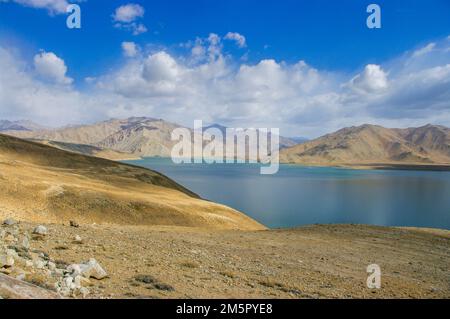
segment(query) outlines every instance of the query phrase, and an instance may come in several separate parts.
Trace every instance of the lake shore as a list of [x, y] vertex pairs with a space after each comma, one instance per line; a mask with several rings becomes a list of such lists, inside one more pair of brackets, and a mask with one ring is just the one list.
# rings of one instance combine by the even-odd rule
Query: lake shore
[[444, 164], [410, 164], [388, 163], [331, 163], [327, 164], [319, 163], [294, 163], [284, 162], [279, 164], [297, 166], [304, 167], [343, 168], [359, 170], [392, 170], [427, 171], [450, 171], [450, 165]]
[[[450, 255], [450, 231], [442, 230], [382, 227], [358, 225], [320, 225], [297, 228], [260, 231], [210, 231], [203, 229], [155, 226], [81, 225], [77, 228], [59, 224], [52, 224], [48, 226], [48, 235], [41, 240], [31, 242], [31, 247], [47, 254], [52, 259], [69, 264], [80, 262], [95, 258], [109, 274], [109, 278], [91, 282], [89, 298], [450, 298], [449, 273]], [[366, 288], [366, 267], [371, 264], [378, 264], [382, 271], [382, 287], [379, 291]], [[30, 232], [37, 224], [22, 223], [18, 226], [22, 232]], [[83, 244], [75, 244], [72, 239], [77, 235], [83, 239]], [[147, 283], [143, 278], [152, 278]], [[155, 286], [154, 281], [163, 284]]]

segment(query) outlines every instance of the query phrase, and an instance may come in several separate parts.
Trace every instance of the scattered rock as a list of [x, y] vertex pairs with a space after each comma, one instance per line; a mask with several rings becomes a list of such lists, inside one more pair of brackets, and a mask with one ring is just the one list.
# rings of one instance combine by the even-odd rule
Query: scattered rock
[[73, 242], [77, 244], [82, 244], [83, 242], [82, 238], [78, 235], [77, 234], [74, 238]]
[[79, 228], [80, 227], [79, 223], [78, 223], [74, 221], [70, 221], [70, 226], [75, 228]]
[[93, 278], [99, 280], [106, 278], [108, 275], [106, 271], [102, 268], [96, 260], [92, 258], [88, 262], [81, 264], [74, 264], [67, 267], [67, 271], [73, 275], [80, 275], [86, 278]]
[[21, 243], [22, 247], [27, 250], [30, 248], [30, 245], [28, 236], [24, 236]]
[[47, 264], [46, 262], [38, 259], [39, 260], [35, 260], [33, 264], [35, 268], [39, 269], [43, 269]]
[[48, 233], [48, 231], [46, 227], [41, 225], [39, 226], [38, 226], [33, 230], [33, 234], [42, 236], [46, 236]]
[[155, 288], [159, 290], [168, 291], [174, 291], [175, 289], [171, 286], [167, 284], [161, 283], [155, 283], [154, 285], [154, 289]]
[[4, 254], [0, 255], [0, 268], [9, 268], [13, 266], [15, 261], [14, 262], [14, 258], [10, 255], [9, 254], [3, 255]]
[[8, 219], [7, 219], [3, 221], [3, 225], [8, 226], [12, 226], [17, 224], [19, 223], [15, 220], [10, 218]]
[[147, 284], [152, 284], [157, 282], [157, 281], [153, 276], [147, 275], [138, 275], [134, 277], [134, 279], [135, 281], [140, 282]]
[[16, 238], [11, 234], [7, 234], [4, 239], [5, 242], [15, 242], [16, 240]]
[[156, 288], [154, 289], [165, 291], [174, 291], [175, 289], [171, 286], [167, 284], [159, 282], [157, 279], [150, 275], [138, 275], [134, 277], [135, 281], [151, 285], [147, 288], [149, 289]]

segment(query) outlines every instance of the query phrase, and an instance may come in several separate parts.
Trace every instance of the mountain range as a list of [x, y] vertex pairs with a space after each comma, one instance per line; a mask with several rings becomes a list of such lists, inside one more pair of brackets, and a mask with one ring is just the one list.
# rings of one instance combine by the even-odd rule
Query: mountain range
[[[113, 119], [88, 125], [72, 126], [53, 129], [14, 129], [14, 126], [8, 129], [1, 130], [6, 134], [26, 139], [48, 143], [57, 143], [56, 147], [88, 155], [94, 155], [101, 154], [105, 157], [111, 159], [135, 158], [144, 157], [170, 157], [172, 148], [178, 141], [171, 141], [171, 135], [174, 129], [183, 127], [180, 125], [158, 119], [143, 117], [132, 117], [127, 119]], [[280, 137], [280, 148], [292, 147], [298, 143], [285, 137]], [[228, 128], [218, 124], [214, 124], [204, 128], [205, 130], [209, 128], [216, 128], [223, 132]], [[108, 154], [107, 150], [117, 152]], [[90, 146], [95, 148], [82, 147], [83, 145]], [[193, 133], [193, 129], [188, 129]], [[6, 128], [10, 127], [5, 125]]]
[[334, 133], [326, 135], [312, 141], [297, 145], [280, 151], [280, 161], [287, 163], [327, 166], [333, 165], [348, 165], [352, 166], [363, 165], [395, 164], [433, 165], [450, 163], [450, 129], [444, 126], [430, 125], [416, 128], [396, 129], [390, 129], [375, 125], [366, 125], [344, 128]]
[[[376, 125], [365, 124], [361, 126], [348, 127], [310, 141], [302, 138], [287, 138], [280, 136], [280, 162], [287, 163], [309, 165], [332, 166], [348, 165], [353, 166], [369, 166], [377, 164], [400, 164], [423, 165], [450, 164], [450, 129], [446, 127], [437, 125], [427, 125], [422, 127], [401, 129], [387, 128]], [[6, 134], [43, 143], [64, 150], [87, 155], [101, 157], [116, 160], [133, 159], [143, 157], [170, 157], [172, 148], [177, 142], [171, 140], [171, 134], [173, 130], [183, 126], [160, 119], [144, 117], [133, 117], [126, 119], [113, 119], [88, 125], [71, 126], [53, 129], [46, 128], [29, 121], [12, 122], [8, 121], [0, 121], [0, 131]], [[226, 127], [219, 124], [213, 124], [203, 129], [216, 128], [225, 135]]]
[[11, 131], [31, 131], [42, 130], [46, 128], [31, 121], [24, 120], [18, 121], [17, 121], [0, 120], [0, 132]]

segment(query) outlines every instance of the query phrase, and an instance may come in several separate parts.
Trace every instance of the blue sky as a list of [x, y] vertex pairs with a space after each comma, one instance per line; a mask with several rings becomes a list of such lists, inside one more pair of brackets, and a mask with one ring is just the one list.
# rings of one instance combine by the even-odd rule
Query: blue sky
[[[238, 0], [216, 1], [197, 0], [193, 1], [109, 1], [89, 0], [79, 3], [82, 11], [82, 29], [70, 30], [65, 26], [66, 14], [62, 12], [66, 0], [49, 1], [49, 5], [42, 7], [34, 0], [0, 0], [0, 48], [5, 49], [4, 60], [11, 59], [29, 73], [28, 81], [42, 92], [32, 104], [39, 105], [43, 92], [64, 92], [85, 104], [101, 99], [105, 105], [92, 110], [92, 116], [86, 116], [82, 107], [70, 106], [71, 120], [79, 122], [93, 121], [111, 116], [145, 115], [189, 122], [182, 112], [204, 117], [205, 121], [221, 121], [227, 124], [274, 125], [284, 127], [289, 134], [314, 135], [346, 125], [369, 121], [386, 125], [416, 125], [429, 120], [449, 125], [448, 106], [442, 100], [430, 102], [439, 113], [433, 117], [420, 115], [421, 105], [411, 107], [407, 97], [390, 92], [381, 97], [380, 89], [391, 89], [390, 81], [402, 82], [405, 75], [447, 66], [450, 61], [447, 49], [450, 32], [450, 2], [445, 0], [423, 1], [382, 1], [378, 0], [304, 1], [294, 0], [274, 1]], [[34, 112], [39, 120], [53, 125], [68, 124], [61, 113], [41, 109], [31, 112], [32, 106], [16, 106], [17, 101], [3, 100], [0, 117], [21, 118]], [[382, 7], [382, 29], [373, 30], [366, 28], [366, 6], [375, 2]], [[112, 16], [119, 7], [128, 4], [140, 5], [144, 13], [130, 21], [119, 21]], [[245, 79], [254, 95], [228, 93]], [[59, 83], [52, 83], [43, 76], [62, 69], [67, 70], [58, 79]], [[131, 56], [124, 56], [123, 42], [133, 43], [136, 53]], [[245, 38], [245, 46], [226, 38], [230, 32]], [[142, 79], [126, 79], [133, 71], [152, 73]], [[415, 56], [415, 52], [432, 44], [426, 59]], [[444, 99], [447, 88], [440, 86], [430, 88], [430, 92], [438, 92]], [[279, 82], [269, 83], [258, 80], [258, 76], [273, 76]], [[204, 57], [193, 58], [193, 49], [196, 45], [203, 50]], [[147, 31], [136, 35], [132, 32], [136, 25], [146, 26]], [[55, 71], [46, 69], [51, 61], [62, 64]], [[194, 88], [181, 85], [187, 78], [197, 84]], [[296, 87], [285, 87], [296, 78], [299, 93], [294, 94]], [[396, 111], [383, 109], [381, 103], [395, 105]], [[219, 43], [214, 47], [211, 42], [210, 34], [217, 35]], [[398, 111], [397, 103], [408, 103], [405, 112]], [[270, 106], [257, 98], [262, 95], [271, 102]], [[177, 97], [190, 94], [186, 105], [179, 105], [187, 99]], [[201, 89], [208, 89], [215, 94], [203, 95]], [[320, 103], [334, 105], [322, 111]], [[211, 48], [217, 51], [214, 56], [206, 56]], [[209, 87], [209, 83], [220, 81], [220, 85]], [[330, 115], [324, 119], [319, 115], [325, 111]], [[36, 65], [36, 56], [40, 54], [41, 64]], [[354, 100], [367, 101], [358, 107]], [[205, 76], [202, 68], [214, 75]], [[426, 102], [427, 92], [419, 97]], [[352, 84], [352, 91], [342, 92]], [[356, 88], [358, 82], [366, 89]], [[319, 125], [325, 120], [328, 126]], [[352, 116], [356, 109], [359, 116]], [[446, 84], [446, 68], [443, 76]], [[47, 103], [51, 97], [43, 97]], [[201, 96], [196, 100], [191, 96]]]

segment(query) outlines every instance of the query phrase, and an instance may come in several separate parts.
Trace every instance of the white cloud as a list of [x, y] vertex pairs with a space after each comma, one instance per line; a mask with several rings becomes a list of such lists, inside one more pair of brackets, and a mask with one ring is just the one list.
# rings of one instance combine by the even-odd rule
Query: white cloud
[[63, 84], [65, 85], [70, 84], [74, 81], [72, 79], [66, 76], [67, 71], [67, 67], [62, 59], [58, 57], [52, 52], [42, 52], [34, 56], [34, 65], [37, 72], [42, 77], [55, 82], [59, 84]]
[[76, 121], [143, 115], [162, 118], [185, 125], [192, 125], [194, 119], [201, 119], [207, 122], [217, 122], [236, 127], [280, 127], [282, 134], [316, 136], [346, 126], [371, 123], [396, 127], [421, 125], [430, 122], [450, 126], [450, 43], [445, 39], [436, 42], [434, 49], [425, 55], [417, 56], [412, 50], [398, 58], [378, 65], [369, 64], [360, 72], [337, 73], [314, 68], [304, 61], [289, 63], [272, 59], [242, 63], [223, 52], [221, 37], [215, 33], [204, 39], [197, 39], [184, 47], [188, 50], [186, 56], [177, 56], [166, 50], [157, 50], [149, 52], [144, 49], [111, 71], [86, 81], [87, 91], [80, 91], [71, 86], [57, 84], [65, 81], [67, 69], [63, 61], [55, 56], [38, 74], [53, 78], [54, 82], [45, 82], [29, 71], [28, 63], [19, 60], [5, 49], [0, 49], [0, 106], [0, 118], [8, 115], [44, 119], [44, 124], [67, 124]]
[[11, 52], [11, 49], [5, 49], [0, 45], [0, 85], [0, 118], [19, 119], [27, 118], [46, 125], [56, 125], [72, 123], [79, 123], [96, 119], [102, 119], [105, 112], [105, 107], [114, 105], [108, 96], [87, 95], [75, 90], [70, 86], [56, 84], [42, 81], [38, 78], [34, 76], [26, 62], [17, 57], [17, 52]]
[[350, 82], [350, 86], [351, 88], [360, 92], [368, 92], [370, 93], [382, 91], [388, 87], [388, 77], [386, 73], [379, 65], [370, 64], [365, 67], [363, 72], [355, 76]]
[[139, 50], [135, 42], [122, 42], [122, 46], [123, 54], [127, 57], [135, 57], [138, 53]]
[[144, 8], [141, 6], [137, 4], [126, 4], [128, 5], [123, 5], [117, 8], [116, 8], [115, 12], [113, 16], [114, 20], [118, 22], [129, 23], [134, 21], [138, 18], [142, 18], [144, 16], [145, 12]]
[[113, 25], [117, 28], [126, 30], [131, 31], [133, 35], [138, 35], [144, 33], [148, 31], [147, 27], [142, 23], [138, 23], [137, 20], [144, 17], [145, 9], [141, 6], [137, 4], [132, 4], [130, 3], [116, 8], [115, 12], [112, 17], [115, 22], [117, 22]]
[[429, 44], [417, 50], [413, 53], [413, 57], [417, 57], [422, 56], [429, 53], [433, 51], [433, 50], [436, 46], [436, 43], [429, 43]]
[[235, 41], [237, 45], [241, 48], [247, 47], [246, 46], [246, 38], [242, 35], [238, 33], [233, 32], [229, 32], [225, 35], [224, 39], [231, 40]]
[[[66, 13], [66, 9], [69, 4], [66, 0], [9, 0], [12, 2], [14, 2], [24, 6], [41, 9], [45, 9], [49, 11], [49, 13], [54, 14], [64, 14]], [[8, 0], [0, 0], [0, 2], [8, 2], [10, 1]]]

